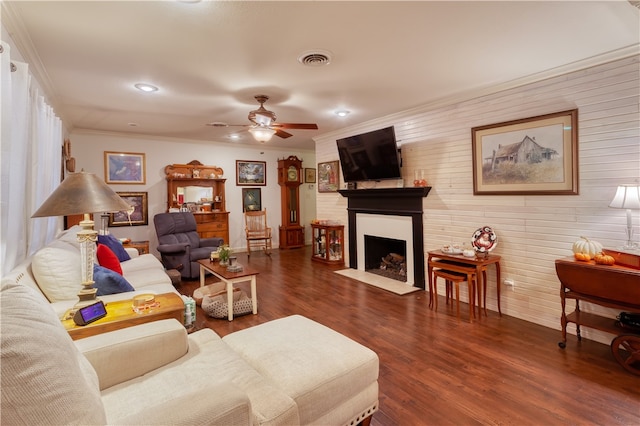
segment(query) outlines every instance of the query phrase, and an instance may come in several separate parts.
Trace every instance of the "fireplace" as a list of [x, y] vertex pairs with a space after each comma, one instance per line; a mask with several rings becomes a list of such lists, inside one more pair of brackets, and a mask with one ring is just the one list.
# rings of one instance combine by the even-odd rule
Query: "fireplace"
[[350, 268], [366, 271], [365, 250], [365, 235], [404, 241], [405, 245], [406, 269], [406, 284], [425, 289], [425, 271], [422, 199], [427, 196], [431, 187], [420, 187], [418, 188], [395, 188], [352, 190], [338, 190], [341, 195], [348, 198], [348, 206], [349, 264]]
[[397, 239], [380, 237], [368, 235], [364, 235], [365, 258], [365, 271], [399, 281], [407, 282], [406, 241]]

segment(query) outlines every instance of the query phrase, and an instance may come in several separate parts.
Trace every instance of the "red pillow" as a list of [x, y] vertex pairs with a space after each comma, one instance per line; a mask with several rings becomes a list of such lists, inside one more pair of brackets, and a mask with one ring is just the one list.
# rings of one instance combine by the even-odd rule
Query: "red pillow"
[[102, 266], [120, 274], [121, 275], [123, 274], [119, 259], [117, 257], [113, 251], [107, 246], [102, 244], [97, 244], [97, 256], [100, 266]]

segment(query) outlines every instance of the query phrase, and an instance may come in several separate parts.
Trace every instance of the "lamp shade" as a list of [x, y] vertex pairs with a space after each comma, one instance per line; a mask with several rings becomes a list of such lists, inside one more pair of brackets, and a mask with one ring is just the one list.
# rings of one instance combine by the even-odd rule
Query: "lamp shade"
[[269, 141], [276, 132], [275, 130], [268, 127], [253, 127], [248, 130], [253, 136], [255, 140], [261, 142], [265, 142]]
[[608, 206], [614, 208], [627, 209], [640, 209], [640, 186], [636, 185], [619, 185], [614, 198]]
[[63, 216], [99, 212], [127, 211], [131, 206], [126, 202], [103, 181], [94, 174], [82, 171], [69, 174], [32, 216], [32, 218], [54, 216]]

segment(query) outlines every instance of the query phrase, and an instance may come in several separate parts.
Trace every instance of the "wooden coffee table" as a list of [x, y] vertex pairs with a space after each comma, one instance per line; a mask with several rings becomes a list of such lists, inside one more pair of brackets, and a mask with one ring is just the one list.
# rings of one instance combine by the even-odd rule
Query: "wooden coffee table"
[[256, 286], [258, 271], [248, 266], [243, 265], [243, 270], [239, 272], [229, 272], [226, 267], [220, 266], [219, 262], [202, 259], [197, 261], [200, 265], [200, 285], [202, 288], [205, 284], [205, 275], [207, 271], [211, 273], [224, 282], [226, 286], [228, 309], [228, 320], [233, 321], [233, 284], [238, 282], [251, 281], [251, 295], [253, 310], [253, 314], [257, 314], [257, 297]]
[[160, 305], [154, 308], [150, 312], [138, 314], [133, 311], [132, 306], [132, 299], [130, 299], [105, 303], [107, 315], [99, 320], [84, 326], [79, 326], [75, 324], [72, 318], [67, 319], [69, 311], [66, 312], [61, 322], [72, 338], [74, 340], [136, 325], [159, 320], [174, 318], [184, 325], [184, 303], [181, 297], [175, 293], [167, 293], [155, 295], [155, 300]]

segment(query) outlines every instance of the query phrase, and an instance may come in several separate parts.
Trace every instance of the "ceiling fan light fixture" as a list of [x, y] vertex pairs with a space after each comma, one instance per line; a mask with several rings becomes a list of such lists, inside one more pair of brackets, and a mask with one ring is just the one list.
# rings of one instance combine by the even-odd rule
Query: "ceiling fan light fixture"
[[275, 130], [267, 127], [253, 127], [248, 130], [253, 136], [256, 141], [261, 142], [265, 142], [269, 141], [276, 132]]

